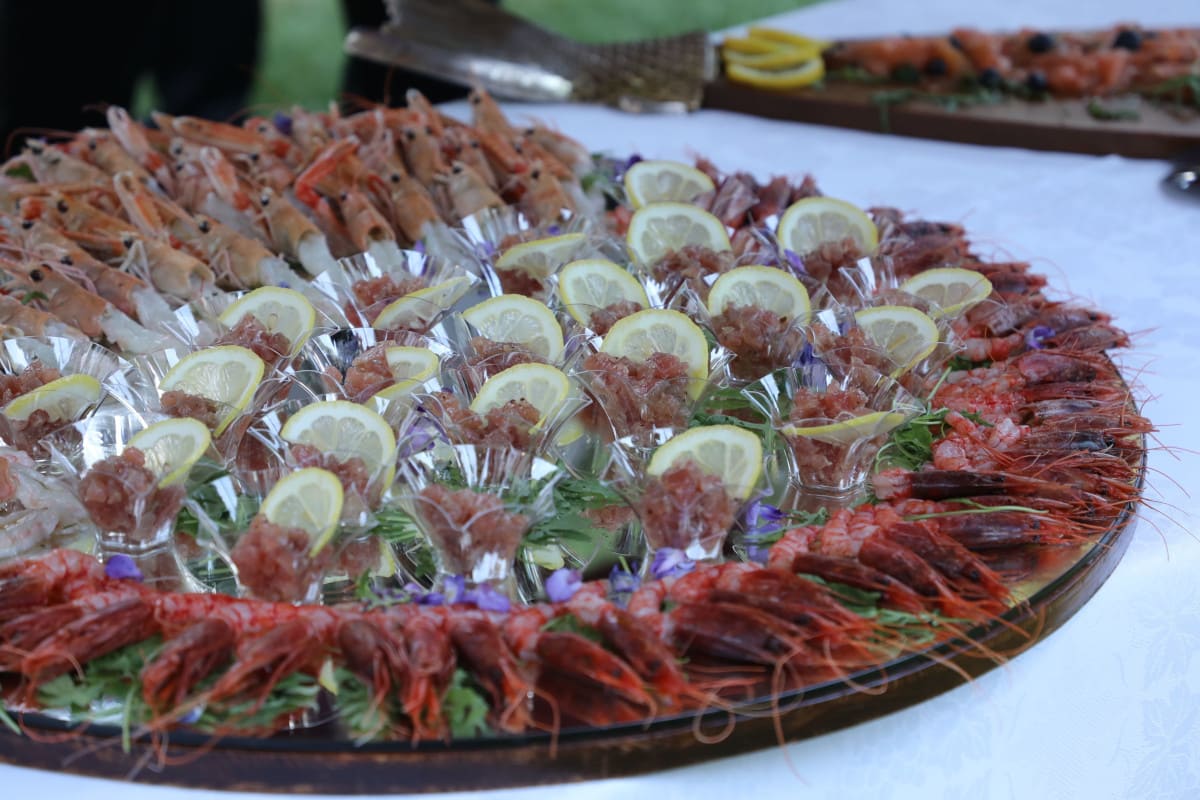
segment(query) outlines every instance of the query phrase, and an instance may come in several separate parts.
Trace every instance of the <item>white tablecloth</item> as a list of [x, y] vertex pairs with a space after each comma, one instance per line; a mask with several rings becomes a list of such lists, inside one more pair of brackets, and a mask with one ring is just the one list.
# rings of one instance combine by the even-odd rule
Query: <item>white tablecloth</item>
[[[1135, 348], [1119, 357], [1160, 433], [1150, 460], [1147, 500], [1130, 547], [1116, 571], [1091, 602], [1047, 640], [975, 682], [885, 718], [811, 740], [652, 775], [558, 787], [497, 791], [490, 796], [531, 800], [545, 798], [653, 797], [658, 798], [803, 797], [1200, 798], [1200, 545], [1195, 534], [1198, 500], [1188, 495], [1200, 485], [1200, 427], [1195, 423], [1200, 391], [1200, 200], [1170, 196], [1160, 188], [1165, 163], [956, 145], [773, 122], [712, 111], [681, 117], [634, 117], [603, 109], [563, 106], [512, 108], [513, 114], [543, 117], [594, 148], [674, 159], [703, 153], [722, 167], [759, 174], [813, 172], [825, 192], [864, 205], [894, 205], [923, 217], [963, 222], [980, 250], [1032, 261], [1050, 277], [1055, 293], [1097, 305], [1135, 334]], [[1200, 24], [1200, 7], [1192, 0], [1146, 0], [1133, 6], [1113, 0], [1083, 4], [1029, 0], [1001, 2], [841, 0], [782, 16], [776, 23], [813, 35], [836, 36], [938, 31], [963, 23], [1006, 30], [1026, 25], [1068, 28], [1106, 25], [1131, 17], [1150, 25]], [[7, 798], [60, 797], [183, 800], [198, 793], [0, 766], [0, 796]]]

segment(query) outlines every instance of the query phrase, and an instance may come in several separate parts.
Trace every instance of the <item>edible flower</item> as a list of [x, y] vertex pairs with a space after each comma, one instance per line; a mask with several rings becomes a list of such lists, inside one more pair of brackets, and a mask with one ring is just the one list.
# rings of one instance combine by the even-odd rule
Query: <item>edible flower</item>
[[508, 612], [511, 607], [510, 600], [490, 584], [484, 583], [464, 592], [462, 598], [463, 602], [474, 605], [481, 610], [497, 612]]
[[1030, 349], [1044, 349], [1044, 341], [1056, 334], [1055, 329], [1047, 326], [1037, 325], [1027, 332], [1025, 336], [1025, 344]]
[[130, 556], [122, 554], [116, 554], [107, 558], [105, 562], [105, 573], [108, 578], [116, 580], [124, 580], [128, 579], [140, 582], [144, 581], [144, 575]]
[[639, 577], [632, 570], [624, 568], [619, 564], [613, 566], [609, 576], [609, 599], [623, 609], [627, 606], [631, 596], [640, 586], [641, 582]]
[[765, 540], [783, 529], [783, 523], [788, 515], [779, 508], [764, 502], [758, 498], [749, 504], [746, 510], [743, 523], [745, 530], [744, 539], [746, 543], [746, 557], [754, 562], [766, 564], [770, 550]]
[[670, 577], [678, 577], [691, 572], [696, 567], [695, 562], [687, 558], [683, 550], [672, 548], [661, 548], [656, 552], [651, 567], [651, 574], [657, 579], [662, 579]]
[[291, 117], [281, 112], [277, 111], [273, 116], [273, 123], [279, 132], [286, 136], [291, 136], [293, 129], [293, 121]]
[[797, 253], [790, 249], [784, 249], [784, 259], [789, 268], [789, 270], [796, 278], [808, 276], [802, 257]]
[[582, 586], [581, 574], [579, 570], [564, 567], [556, 570], [549, 575], [545, 582], [546, 595], [551, 602], [567, 602]]

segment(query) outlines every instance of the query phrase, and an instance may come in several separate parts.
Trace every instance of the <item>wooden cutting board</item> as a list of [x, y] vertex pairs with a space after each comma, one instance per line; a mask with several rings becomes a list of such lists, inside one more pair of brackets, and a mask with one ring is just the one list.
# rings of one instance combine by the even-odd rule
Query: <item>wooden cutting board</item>
[[1011, 99], [993, 105], [978, 105], [952, 110], [922, 99], [884, 106], [875, 101], [878, 93], [895, 87], [832, 82], [823, 88], [776, 91], [761, 90], [721, 78], [705, 88], [704, 107], [773, 118], [821, 124], [860, 130], [976, 144], [1096, 154], [1117, 154], [1130, 157], [1168, 159], [1200, 147], [1200, 113], [1187, 109], [1174, 109], [1144, 100], [1137, 102], [1138, 120], [1098, 120], [1088, 113], [1086, 100], [1073, 99], [1034, 101]]

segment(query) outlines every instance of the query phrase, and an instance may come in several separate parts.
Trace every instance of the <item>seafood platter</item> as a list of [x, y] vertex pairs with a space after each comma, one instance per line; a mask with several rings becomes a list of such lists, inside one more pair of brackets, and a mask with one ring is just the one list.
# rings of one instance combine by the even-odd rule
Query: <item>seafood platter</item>
[[705, 90], [705, 105], [772, 117], [970, 143], [1155, 158], [1171, 157], [1200, 145], [1200, 30], [1193, 28], [1154, 28], [1128, 23], [1093, 31], [1022, 30], [998, 33], [963, 27], [938, 35], [824, 41], [778, 30], [751, 27], [745, 36], [729, 37], [720, 46], [725, 72]]
[[478, 89], [467, 121], [449, 117], [412, 92], [406, 107], [254, 117], [241, 126], [156, 114], [153, 128], [112, 106], [105, 127], [26, 144], [0, 172], [0, 758], [28, 765], [223, 788], [406, 791], [536, 783], [644, 771], [816, 734], [913, 703], [997, 665], [1046, 634], [1089, 598], [1119, 560], [1141, 488], [1147, 422], [1106, 352], [1129, 342], [1103, 311], [1048, 299], [1029, 263], [983, 259], [962, 227], [826, 196], [814, 179], [723, 172], [719, 166], [597, 154], [547, 125], [518, 126]]

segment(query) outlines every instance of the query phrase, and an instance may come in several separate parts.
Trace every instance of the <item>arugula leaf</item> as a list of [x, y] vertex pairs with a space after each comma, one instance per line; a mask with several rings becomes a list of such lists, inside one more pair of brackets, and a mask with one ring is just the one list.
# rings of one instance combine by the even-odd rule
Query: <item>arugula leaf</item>
[[340, 719], [359, 744], [377, 739], [389, 729], [389, 717], [398, 711], [395, 694], [384, 698], [382, 704], [377, 703], [371, 686], [350, 670], [338, 666], [335, 671], [337, 707]]
[[489, 706], [481, 691], [464, 669], [456, 669], [451, 682], [443, 697], [441, 706], [442, 712], [450, 727], [452, 738], [473, 738], [494, 733], [487, 721]]
[[240, 727], [263, 728], [274, 726], [282, 716], [303, 710], [315, 709], [321, 688], [315, 677], [302, 673], [293, 673], [282, 677], [263, 701], [253, 698], [236, 701], [230, 704], [219, 704], [206, 706], [195, 727], [205, 730], [214, 730], [234, 724]]
[[20, 302], [24, 305], [29, 305], [33, 303], [45, 301], [49, 299], [47, 295], [39, 291], [31, 290], [23, 293]]
[[15, 721], [1, 705], [0, 708], [0, 723], [11, 730], [15, 734], [19, 736], [22, 735], [21, 729]]
[[1091, 99], [1085, 107], [1090, 117], [1102, 121], [1135, 121], [1140, 119], [1140, 113], [1134, 109], [1108, 107], [1096, 99]]
[[1200, 73], [1173, 77], [1143, 92], [1147, 96], [1160, 101], [1171, 101], [1178, 110], [1189, 107], [1200, 110]]
[[973, 369], [987, 367], [991, 365], [992, 361], [973, 361], [958, 353], [947, 361], [947, 369], [952, 372], [972, 370]]
[[573, 614], [564, 614], [548, 620], [540, 630], [551, 632], [558, 632], [573, 633], [598, 644], [603, 644], [603, 638], [599, 631], [592, 627], [585, 624]]
[[10, 168], [5, 171], [6, 176], [29, 181], [34, 181], [35, 177], [31, 167], [27, 164], [22, 163]]

